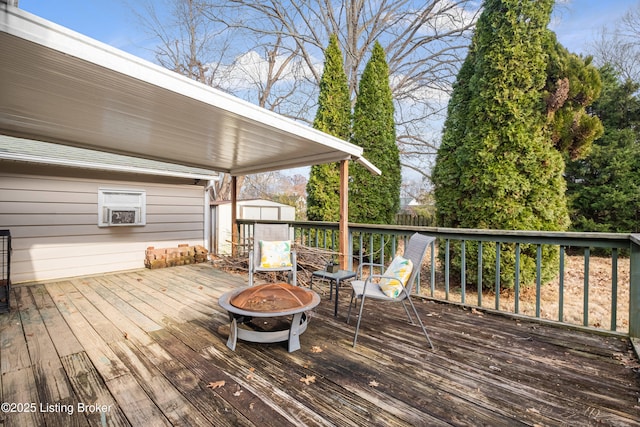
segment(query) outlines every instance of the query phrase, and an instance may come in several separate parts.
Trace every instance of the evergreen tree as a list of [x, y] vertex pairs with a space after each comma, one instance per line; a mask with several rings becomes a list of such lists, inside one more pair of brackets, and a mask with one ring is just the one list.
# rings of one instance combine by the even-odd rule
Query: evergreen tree
[[[344, 140], [349, 140], [351, 128], [351, 105], [347, 80], [343, 65], [342, 55], [336, 35], [331, 35], [329, 43], [325, 53], [325, 60], [323, 73], [320, 83], [318, 106], [313, 125], [314, 128]], [[307, 186], [307, 216], [309, 220], [335, 222], [339, 220], [339, 188], [340, 178], [338, 163], [312, 165]]]
[[621, 82], [611, 66], [606, 66], [601, 71], [603, 82], [603, 93], [599, 100], [594, 103], [593, 111], [602, 121], [605, 127], [605, 134], [594, 143], [593, 150], [586, 158], [569, 162], [567, 166], [567, 178], [573, 231], [619, 232], [640, 232], [640, 145], [640, 98], [638, 94], [640, 84], [629, 81]]
[[351, 222], [385, 224], [392, 224], [399, 209], [400, 199], [401, 173], [399, 150], [396, 144], [393, 100], [389, 82], [389, 71], [383, 47], [376, 41], [369, 60], [366, 65], [361, 78], [357, 99], [354, 109], [354, 118], [352, 142], [364, 149], [363, 155], [383, 172], [381, 176], [374, 176], [360, 164], [350, 165], [351, 174], [349, 205], [349, 218]]
[[602, 123], [598, 117], [588, 113], [586, 109], [599, 97], [602, 87], [599, 71], [591, 64], [592, 58], [588, 57], [584, 59], [574, 54], [569, 53], [563, 46], [558, 43], [554, 32], [548, 31], [549, 35], [546, 50], [549, 54], [547, 73], [547, 82], [544, 91], [545, 106], [552, 140], [556, 148], [567, 157], [574, 160], [581, 158], [588, 154], [594, 140], [603, 134], [603, 128]]
[[[531, 1], [515, 0], [485, 0], [483, 12], [478, 21], [469, 54], [461, 70], [450, 102], [441, 145], [433, 173], [438, 225], [448, 227], [559, 231], [568, 228], [569, 220], [565, 196], [564, 159], [554, 144], [547, 125], [549, 120], [545, 105], [545, 90], [550, 59], [548, 52], [550, 33], [547, 28], [553, 4], [552, 0]], [[515, 251], [512, 245], [502, 244], [501, 249], [501, 284], [506, 287], [513, 287], [515, 274]], [[534, 282], [536, 248], [521, 244], [520, 276], [523, 284]], [[494, 277], [496, 251], [484, 245], [483, 273], [485, 277]], [[542, 256], [543, 274], [553, 273], [557, 250], [545, 246]], [[477, 269], [476, 257], [468, 256], [466, 265], [470, 270]], [[476, 278], [475, 272], [469, 271], [465, 277]], [[467, 245], [467, 255], [474, 250]]]

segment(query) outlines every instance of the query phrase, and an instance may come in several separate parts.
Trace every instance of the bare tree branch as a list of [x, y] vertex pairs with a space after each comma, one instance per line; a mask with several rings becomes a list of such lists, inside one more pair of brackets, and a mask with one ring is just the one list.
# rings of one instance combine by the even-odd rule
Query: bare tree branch
[[[414, 132], [421, 132], [425, 121], [440, 122], [448, 94], [461, 62], [464, 58], [478, 11], [474, 6], [476, 2], [465, 0], [430, 0], [421, 4], [408, 0], [352, 0], [348, 1], [314, 0], [291, 1], [287, 0], [204, 0], [203, 11], [211, 20], [218, 20], [228, 27], [240, 29], [265, 43], [279, 44], [298, 56], [305, 67], [306, 84], [297, 85], [298, 91], [305, 90], [309, 100], [313, 100], [320, 80], [323, 50], [331, 33], [337, 34], [345, 59], [345, 67], [354, 104], [360, 75], [374, 42], [379, 41], [385, 48], [390, 69], [399, 134], [409, 135], [404, 139], [414, 138], [418, 145], [426, 139], [431, 142], [422, 153], [426, 159], [433, 155], [433, 139]], [[289, 111], [284, 114], [310, 123], [312, 110], [306, 104], [298, 115]], [[283, 108], [300, 94], [292, 91], [292, 98], [278, 97], [276, 101], [279, 108]], [[403, 163], [429, 162], [417, 155], [410, 159], [403, 158]], [[403, 103], [424, 104], [425, 108], [405, 107]], [[242, 48], [250, 50], [256, 48], [245, 44]], [[414, 168], [424, 173], [424, 167]]]
[[613, 66], [622, 79], [628, 79], [636, 82], [640, 82], [640, 3], [633, 8], [626, 12], [622, 19], [618, 22], [614, 29], [603, 28], [599, 34], [599, 39], [592, 43], [593, 54], [595, 62], [599, 65], [609, 64]]

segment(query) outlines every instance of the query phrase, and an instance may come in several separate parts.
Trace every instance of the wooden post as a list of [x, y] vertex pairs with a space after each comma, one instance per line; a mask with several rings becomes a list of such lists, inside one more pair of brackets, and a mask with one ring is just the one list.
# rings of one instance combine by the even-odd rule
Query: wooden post
[[339, 231], [339, 259], [340, 269], [345, 270], [348, 268], [348, 258], [349, 254], [348, 241], [348, 196], [349, 160], [344, 160], [340, 162], [340, 208]]
[[640, 350], [640, 234], [632, 234], [630, 240], [631, 251], [630, 254], [630, 267], [629, 300], [629, 334], [637, 354]]
[[238, 253], [239, 236], [237, 222], [237, 177], [232, 175], [231, 180], [231, 210], [232, 232], [231, 241], [232, 239], [232, 257], [237, 257]]

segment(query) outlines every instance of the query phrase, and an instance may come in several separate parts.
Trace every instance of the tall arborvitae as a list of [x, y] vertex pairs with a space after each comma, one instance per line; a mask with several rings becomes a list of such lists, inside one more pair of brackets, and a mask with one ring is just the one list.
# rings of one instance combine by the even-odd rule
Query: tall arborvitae
[[383, 47], [376, 42], [359, 84], [359, 89], [354, 111], [353, 135], [352, 142], [364, 148], [364, 156], [382, 171], [382, 175], [374, 176], [360, 164], [353, 164], [350, 168], [351, 175], [349, 205], [349, 218], [351, 222], [386, 224], [392, 224], [399, 209], [401, 178], [401, 171], [399, 151], [396, 142], [393, 100], [389, 80], [389, 70]]
[[[482, 228], [516, 230], [565, 230], [569, 224], [565, 190], [563, 157], [556, 148], [547, 127], [548, 119], [545, 103], [549, 55], [547, 51], [550, 33], [547, 29], [553, 4], [553, 0], [486, 0], [475, 31], [469, 55], [459, 75], [449, 107], [449, 113], [433, 174], [438, 220], [438, 225], [446, 227]], [[515, 273], [515, 247], [505, 244], [501, 248], [501, 286], [513, 288]], [[520, 281], [526, 284], [535, 280], [536, 247], [521, 245], [520, 250]], [[486, 244], [483, 253], [483, 276], [492, 282], [495, 275], [496, 246]], [[477, 277], [477, 256], [471, 256], [475, 248], [467, 244], [467, 278], [471, 281]], [[544, 246], [542, 253], [543, 274], [552, 271], [557, 252]], [[451, 259], [460, 259], [455, 253]]]
[[[351, 104], [346, 74], [343, 65], [343, 60], [336, 35], [331, 35], [329, 43], [325, 53], [325, 60], [323, 73], [320, 84], [318, 107], [313, 126], [315, 128], [344, 140], [349, 140], [351, 129]], [[337, 163], [332, 163], [312, 166], [307, 186], [307, 216], [309, 220], [320, 221], [339, 221], [339, 168]]]

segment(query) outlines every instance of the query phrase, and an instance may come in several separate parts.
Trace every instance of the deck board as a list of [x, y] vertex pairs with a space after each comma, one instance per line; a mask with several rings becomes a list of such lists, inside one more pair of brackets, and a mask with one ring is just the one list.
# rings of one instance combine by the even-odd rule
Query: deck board
[[[131, 425], [113, 397], [111, 393], [97, 371], [86, 353], [84, 351], [60, 357], [61, 361], [70, 380], [78, 402], [86, 404], [91, 404], [98, 403], [107, 407], [110, 411], [84, 411], [91, 425], [129, 426]], [[108, 425], [106, 422], [108, 416]]]
[[[15, 290], [16, 303], [21, 307], [20, 316], [34, 375], [35, 386], [37, 390], [38, 400], [43, 406], [38, 405], [38, 410], [42, 413], [45, 423], [54, 425], [63, 423], [73, 426], [87, 425], [87, 420], [84, 414], [68, 409], [78, 406], [69, 381], [45, 325], [33, 300], [29, 288], [23, 287]], [[54, 404], [53, 411], [45, 402], [57, 402], [66, 410], [58, 411]]]
[[[43, 408], [99, 404], [109, 410], [69, 414], [59, 411], [0, 414], [0, 424], [34, 426], [100, 425], [271, 426], [535, 426], [640, 426], [640, 366], [627, 339], [561, 328], [425, 300], [415, 301], [437, 349], [431, 351], [419, 328], [408, 324], [401, 305], [366, 304], [357, 347], [352, 347], [355, 318], [347, 325], [348, 288], [342, 288], [338, 317], [333, 316], [333, 303], [321, 289], [322, 302], [311, 314], [308, 330], [300, 337], [302, 349], [289, 354], [285, 343], [259, 344], [239, 341], [234, 353], [226, 347], [229, 316], [216, 302], [221, 293], [246, 283], [241, 276], [230, 275], [205, 264], [154, 270], [143, 270], [15, 286], [11, 312], [0, 315], [0, 362], [3, 402], [44, 404]], [[211, 389], [208, 385], [224, 380], [224, 386]]]

